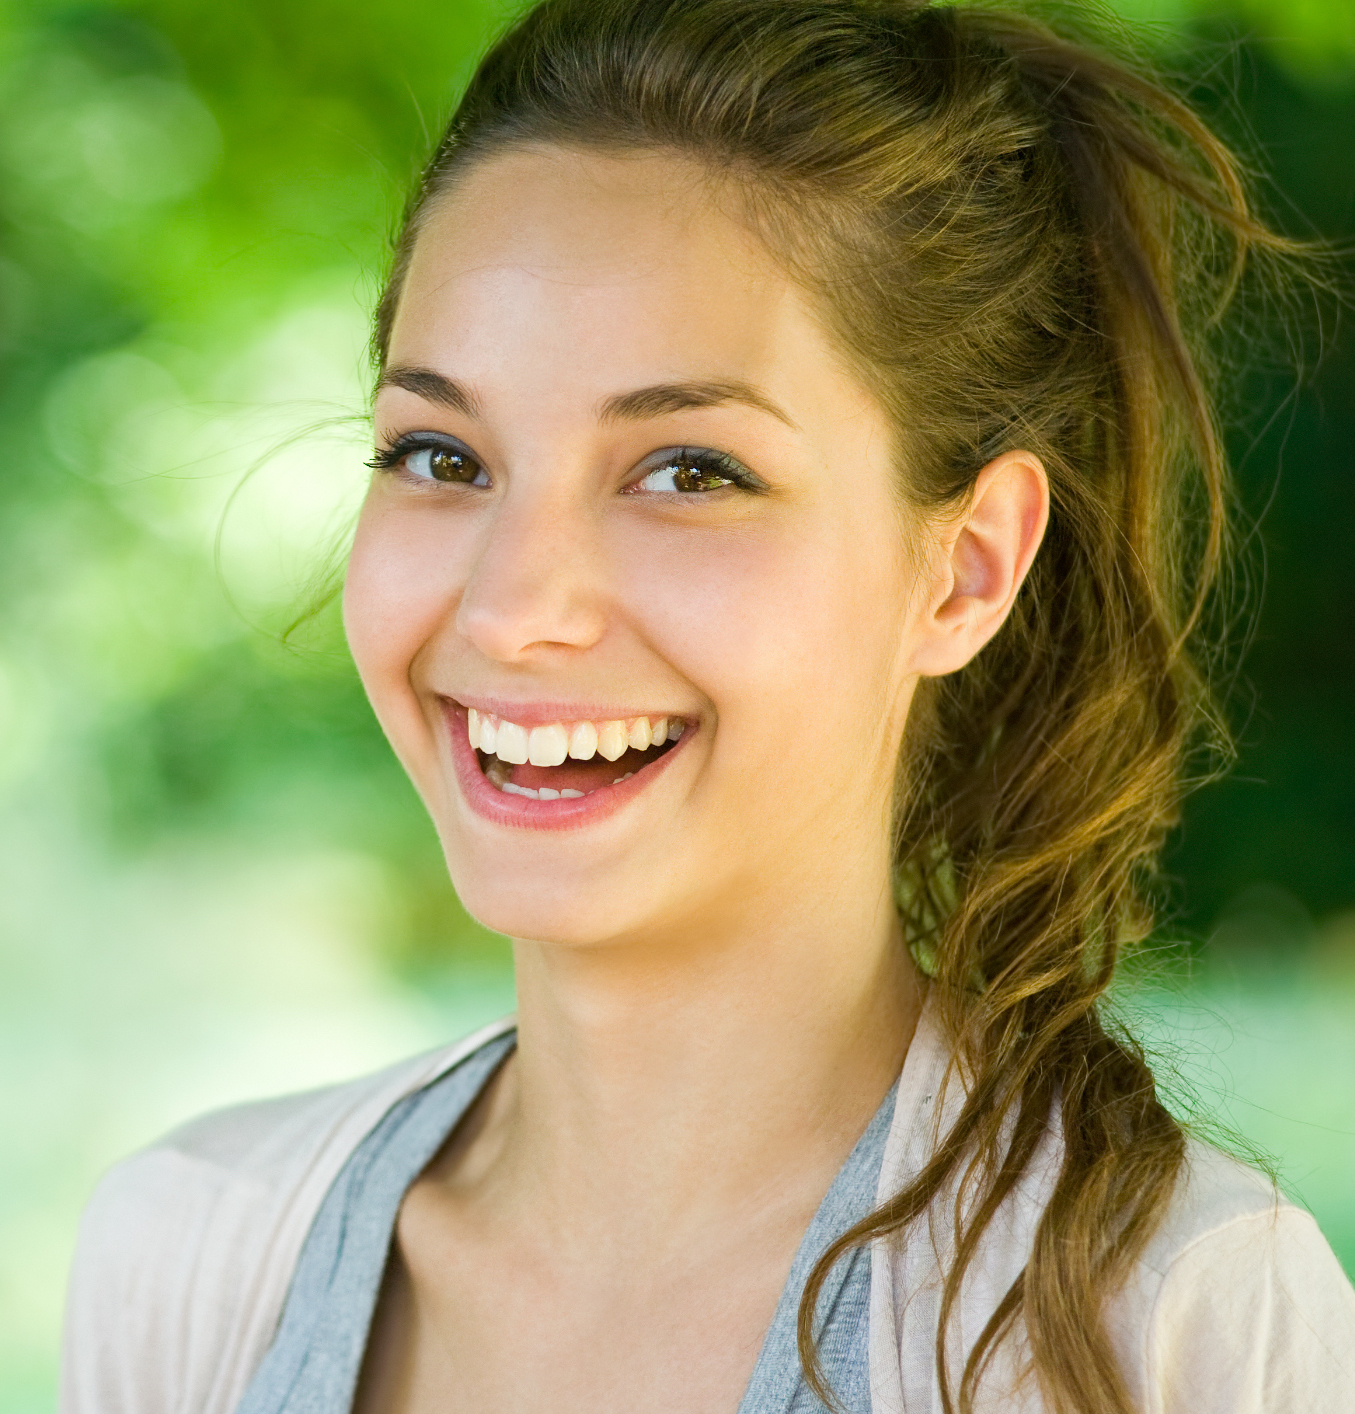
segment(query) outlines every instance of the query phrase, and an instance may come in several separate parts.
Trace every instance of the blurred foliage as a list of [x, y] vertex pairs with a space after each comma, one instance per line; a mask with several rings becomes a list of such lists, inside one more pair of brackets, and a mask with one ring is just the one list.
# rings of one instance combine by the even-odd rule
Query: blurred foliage
[[[9, 621], [4, 659], [25, 683], [10, 690], [15, 712], [61, 726], [60, 757], [86, 822], [98, 822], [117, 849], [137, 850], [190, 829], [278, 843], [342, 839], [388, 858], [415, 904], [389, 944], [410, 965], [485, 941], [456, 911], [428, 828], [372, 722], [330, 621], [293, 653], [268, 636], [303, 592], [308, 571], [361, 470], [364, 314], [379, 275], [388, 231], [429, 137], [494, 16], [478, 5], [404, 7], [398, 21], [367, 6], [331, 12], [300, 5], [25, 7], [7, 26], [0, 127], [4, 326], [2, 591]], [[211, 545], [229, 493], [256, 455], [265, 461], [225, 524], [221, 590]], [[286, 457], [263, 454], [292, 433], [358, 418], [348, 444], [302, 437]], [[15, 754], [14, 770], [51, 784], [41, 752]], [[25, 685], [38, 677], [50, 702], [35, 703]]]
[[[1348, 547], [1355, 520], [1355, 343], [1339, 325], [1337, 304], [1319, 302], [1302, 311], [1289, 370], [1259, 350], [1241, 379], [1228, 430], [1239, 491], [1253, 534], [1245, 554], [1259, 611], [1231, 706], [1241, 757], [1229, 778], [1191, 798], [1170, 865], [1183, 881], [1186, 916], [1198, 930], [1210, 924], [1234, 896], [1260, 881], [1283, 886], [1313, 914], [1329, 915], [1355, 900], [1355, 748], [1349, 704], [1355, 697], [1355, 570]], [[1349, 253], [1355, 223], [1355, 81], [1333, 89], [1328, 68], [1311, 88], [1270, 61], [1266, 50], [1240, 50], [1225, 70], [1242, 106], [1221, 122], [1275, 179], [1261, 194], [1275, 223], [1297, 237], [1321, 236]], [[1355, 7], [1331, 6], [1348, 27], [1355, 22]], [[1294, 386], [1293, 362], [1302, 368], [1303, 382]]]
[[[353, 3], [0, 2], [0, 994], [0, 1103], [10, 1140], [0, 1194], [0, 1414], [49, 1406], [56, 1305], [74, 1215], [99, 1167], [189, 1109], [377, 1063], [503, 1006], [510, 995], [504, 947], [458, 909], [424, 813], [376, 728], [348, 660], [333, 606], [287, 647], [279, 634], [342, 539], [363, 484], [366, 318], [403, 196], [475, 53], [504, 16], [489, 0], [383, 7]], [[1242, 493], [1269, 555], [1263, 606], [1235, 705], [1244, 750], [1233, 778], [1194, 797], [1168, 863], [1180, 882], [1182, 927], [1215, 937], [1213, 966], [1245, 972], [1239, 1027], [1273, 1039], [1247, 1055], [1289, 1058], [1272, 1073], [1303, 1089], [1304, 1066], [1351, 1079], [1350, 1016], [1355, 950], [1355, 763], [1347, 704], [1355, 698], [1355, 599], [1348, 543], [1355, 520], [1355, 353], [1319, 321], [1309, 320], [1308, 353], [1327, 342], [1326, 359], [1298, 392], [1268, 357], [1246, 375], [1232, 437]], [[1265, 199], [1284, 229], [1348, 242], [1355, 230], [1355, 15], [1349, 0], [1123, 0], [1111, 5], [1192, 76], [1202, 103], [1274, 179]], [[1314, 1204], [1327, 1203], [1347, 1260], [1355, 1255], [1355, 1209], [1338, 1206], [1330, 1175], [1350, 1170], [1348, 1089], [1326, 1084], [1303, 1095], [1328, 1148], [1311, 1150]], [[1265, 1130], [1280, 1150], [1308, 1154], [1301, 1132]], [[1299, 954], [1279, 984], [1263, 959]]]

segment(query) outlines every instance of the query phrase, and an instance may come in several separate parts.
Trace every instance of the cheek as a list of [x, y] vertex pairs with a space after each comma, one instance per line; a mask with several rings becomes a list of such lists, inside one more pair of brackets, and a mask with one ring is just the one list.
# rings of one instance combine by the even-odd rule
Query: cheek
[[455, 596], [454, 555], [448, 555], [445, 541], [419, 532], [418, 520], [397, 515], [382, 505], [378, 491], [373, 493], [364, 507], [356, 533], [345, 582], [343, 604], [345, 629], [353, 658], [380, 720], [402, 756], [406, 754], [403, 740], [419, 712], [410, 680], [410, 666], [447, 616]]
[[625, 575], [656, 634], [656, 647], [712, 700], [723, 724], [731, 729], [744, 720], [755, 735], [766, 727], [769, 751], [784, 734], [818, 734], [824, 710], [836, 717], [867, 712], [878, 718], [897, 679], [898, 647], [907, 634], [909, 578], [897, 539], [852, 517], [788, 516], [784, 521], [649, 544], [625, 566]]

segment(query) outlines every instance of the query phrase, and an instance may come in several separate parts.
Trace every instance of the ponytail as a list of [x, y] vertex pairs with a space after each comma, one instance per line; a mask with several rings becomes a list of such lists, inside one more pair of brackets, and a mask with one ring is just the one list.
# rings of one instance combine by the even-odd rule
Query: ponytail
[[[1208, 696], [1198, 630], [1227, 558], [1230, 484], [1207, 384], [1206, 332], [1225, 312], [1251, 250], [1296, 251], [1251, 217], [1235, 160], [1183, 101], [1139, 72], [1024, 19], [965, 8], [928, 15], [969, 63], [1010, 75], [1010, 102], [1040, 125], [1026, 160], [1044, 165], [1065, 199], [1046, 205], [1047, 238], [1068, 244], [1083, 274], [1049, 263], [1047, 295], [1077, 293], [1088, 333], [1052, 351], [1051, 387], [1027, 396], [1006, 445], [1036, 449], [1051, 470], [1051, 528], [1010, 622], [972, 665], [927, 687], [910, 730], [898, 850], [901, 906], [918, 957], [932, 977], [969, 1084], [966, 1104], [927, 1167], [910, 1186], [829, 1249], [809, 1280], [800, 1319], [803, 1350], [818, 1289], [841, 1252], [908, 1226], [942, 1196], [990, 1175], [960, 1229], [943, 1293], [936, 1351], [944, 1410], [972, 1409], [980, 1376], [1019, 1318], [1048, 1407], [1066, 1414], [1131, 1414], [1132, 1406], [1101, 1314], [1167, 1209], [1184, 1161], [1184, 1132], [1161, 1103], [1141, 1049], [1107, 1030], [1097, 1009], [1124, 950], [1145, 938], [1153, 922], [1147, 885], [1167, 831], [1177, 822], [1184, 769], [1192, 748], [1230, 749]], [[968, 1354], [955, 1392], [944, 1337], [982, 1232], [1020, 1181], [1053, 1114], [1062, 1122], [1063, 1165], [1027, 1264]], [[1066, 388], [1071, 395], [1062, 420], [1048, 415]]]

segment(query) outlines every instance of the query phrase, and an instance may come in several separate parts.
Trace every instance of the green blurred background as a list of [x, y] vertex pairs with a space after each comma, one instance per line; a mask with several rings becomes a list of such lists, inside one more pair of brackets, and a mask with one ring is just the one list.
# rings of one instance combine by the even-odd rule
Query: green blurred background
[[[429, 139], [501, 8], [475, 0], [91, 3], [9, 0], [0, 11], [0, 1135], [0, 1414], [51, 1409], [62, 1285], [78, 1211], [100, 1168], [184, 1116], [209, 1106], [349, 1075], [446, 1038], [512, 1006], [507, 951], [459, 912], [422, 811], [372, 722], [330, 610], [284, 647], [278, 633], [324, 575], [362, 489], [365, 324], [392, 221]], [[1326, 339], [1327, 358], [1299, 391], [1271, 357], [1259, 361], [1239, 400], [1234, 455], [1266, 548], [1264, 607], [1234, 707], [1244, 749], [1232, 779], [1193, 798], [1168, 863], [1178, 888], [1171, 977], [1127, 991], [1123, 1004], [1152, 1040], [1183, 1111], [1212, 1113], [1279, 1158], [1287, 1187], [1313, 1207], [1347, 1266], [1355, 1271], [1355, 780], [1349, 705], [1355, 695], [1355, 368], [1328, 309], [1308, 320], [1306, 358]], [[1114, 7], [1193, 82], [1215, 119], [1274, 173], [1270, 213], [1288, 231], [1347, 240], [1355, 233], [1355, 9], [1350, 0], [1123, 0]]]

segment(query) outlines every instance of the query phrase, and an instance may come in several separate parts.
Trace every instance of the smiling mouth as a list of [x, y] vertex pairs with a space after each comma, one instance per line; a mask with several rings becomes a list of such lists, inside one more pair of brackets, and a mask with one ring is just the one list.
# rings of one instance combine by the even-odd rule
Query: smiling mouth
[[617, 785], [656, 762], [679, 741], [688, 725], [677, 717], [641, 717], [595, 721], [560, 722], [528, 728], [472, 708], [467, 711], [467, 736], [485, 778], [500, 792], [538, 800], [577, 799]]

